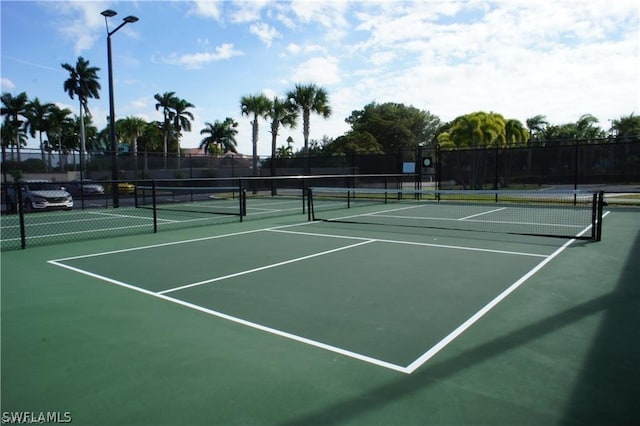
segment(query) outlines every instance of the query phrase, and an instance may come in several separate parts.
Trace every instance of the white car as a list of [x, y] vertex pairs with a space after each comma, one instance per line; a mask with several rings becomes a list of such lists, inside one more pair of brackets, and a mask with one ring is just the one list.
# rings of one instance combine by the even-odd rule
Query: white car
[[[61, 185], [54, 182], [38, 180], [39, 181], [27, 180], [22, 180], [17, 183], [21, 190], [22, 194], [22, 200], [25, 212], [44, 210], [51, 210], [58, 209], [71, 210], [73, 207], [73, 198]], [[14, 186], [10, 186], [7, 190], [7, 200], [11, 211], [17, 211], [18, 199]]]

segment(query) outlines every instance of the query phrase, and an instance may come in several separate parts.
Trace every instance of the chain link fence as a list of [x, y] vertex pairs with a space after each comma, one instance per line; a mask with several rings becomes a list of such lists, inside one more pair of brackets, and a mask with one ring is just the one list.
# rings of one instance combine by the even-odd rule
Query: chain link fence
[[[362, 155], [326, 156], [302, 155], [289, 158], [260, 158], [257, 169], [252, 169], [252, 158], [238, 155], [169, 157], [147, 154], [121, 156], [117, 160], [117, 180], [112, 180], [111, 158], [103, 155], [87, 156], [84, 171], [78, 155], [57, 156], [45, 152], [44, 162], [40, 150], [21, 150], [21, 161], [17, 162], [17, 153], [6, 152], [2, 167], [2, 203], [1, 246], [3, 250], [43, 244], [139, 233], [286, 214], [304, 214], [304, 194], [309, 185], [343, 187], [396, 185], [400, 188], [449, 189], [523, 189], [527, 190], [572, 189], [603, 190], [608, 203], [636, 206], [640, 205], [640, 140], [618, 143], [577, 140], [509, 148], [481, 147], [458, 149], [427, 147], [385, 155]], [[165, 208], [149, 208], [149, 191], [154, 184], [163, 189], [154, 200], [163, 206], [200, 201], [216, 202], [228, 199], [232, 209], [240, 208], [241, 191], [246, 190], [247, 214], [207, 214], [200, 211], [187, 213]], [[24, 186], [25, 181], [47, 181], [55, 186], [48, 195]], [[72, 197], [72, 207], [64, 203], [67, 196]], [[275, 198], [282, 207], [272, 204]]]

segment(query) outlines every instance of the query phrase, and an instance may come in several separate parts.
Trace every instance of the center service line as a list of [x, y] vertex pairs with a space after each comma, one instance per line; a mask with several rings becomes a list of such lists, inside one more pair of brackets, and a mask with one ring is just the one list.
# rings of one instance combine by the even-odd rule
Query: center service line
[[305, 256], [284, 261], [248, 270], [211, 279], [206, 280], [177, 287], [158, 292], [156, 293], [162, 295], [173, 292], [189, 288], [227, 279], [249, 274], [256, 272], [281, 266], [288, 264], [305, 260], [356, 247], [362, 245], [371, 243], [377, 241], [372, 239], [350, 245]]

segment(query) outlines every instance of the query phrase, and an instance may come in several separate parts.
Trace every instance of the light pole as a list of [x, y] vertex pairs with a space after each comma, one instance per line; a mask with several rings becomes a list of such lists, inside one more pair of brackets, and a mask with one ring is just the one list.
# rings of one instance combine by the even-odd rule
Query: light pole
[[105, 17], [105, 24], [107, 32], [107, 46], [108, 68], [109, 98], [109, 112], [110, 142], [110, 146], [112, 153], [112, 176], [113, 208], [119, 207], [119, 201], [117, 183], [118, 178], [117, 167], [117, 149], [116, 140], [115, 117], [113, 78], [112, 62], [111, 43], [111, 36], [121, 28], [128, 23], [133, 23], [139, 20], [137, 17], [131, 15], [124, 18], [122, 23], [113, 30], [109, 32], [108, 22], [107, 18], [117, 15], [116, 11], [108, 9], [100, 13]]

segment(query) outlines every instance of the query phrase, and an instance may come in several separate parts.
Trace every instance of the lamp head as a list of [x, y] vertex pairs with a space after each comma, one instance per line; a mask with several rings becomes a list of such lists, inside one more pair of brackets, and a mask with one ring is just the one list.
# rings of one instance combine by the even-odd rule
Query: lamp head
[[112, 17], [118, 14], [117, 13], [117, 12], [113, 10], [109, 9], [108, 9], [101, 12], [101, 15], [105, 17]]
[[129, 15], [131, 16], [124, 17], [123, 20], [124, 22], [129, 23], [133, 23], [138, 21], [139, 19], [138, 17]]

